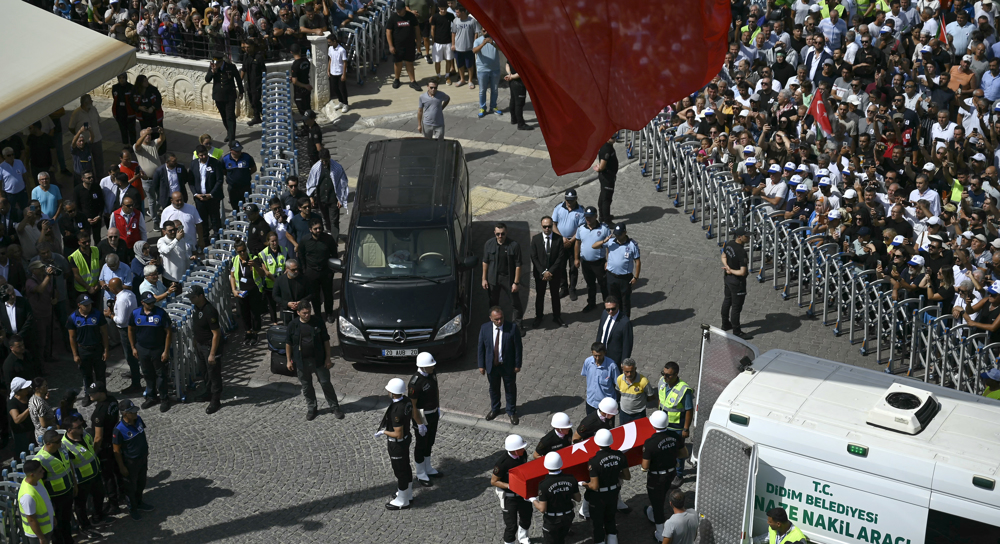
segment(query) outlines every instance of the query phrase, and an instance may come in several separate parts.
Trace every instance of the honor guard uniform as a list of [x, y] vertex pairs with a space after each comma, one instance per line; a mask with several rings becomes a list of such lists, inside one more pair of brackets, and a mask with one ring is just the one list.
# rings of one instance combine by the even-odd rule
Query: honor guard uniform
[[624, 453], [611, 449], [613, 438], [610, 430], [602, 429], [594, 435], [594, 442], [600, 448], [588, 463], [589, 480], [586, 484], [586, 499], [591, 503], [593, 532], [593, 543], [598, 544], [618, 544], [617, 529], [615, 518], [619, 496], [621, 479], [630, 479], [627, 459]]
[[541, 438], [536, 446], [536, 450], [532, 454], [532, 459], [544, 457], [549, 453], [570, 445], [572, 440], [572, 425], [569, 416], [561, 411], [552, 416], [551, 423], [553, 429]]
[[509, 489], [509, 471], [527, 462], [526, 443], [520, 435], [509, 435], [505, 440], [505, 452], [495, 465], [491, 479], [491, 485], [495, 487], [500, 501], [505, 528], [502, 541], [506, 544], [515, 544], [515, 540], [521, 544], [529, 544], [528, 532], [531, 522], [531, 503]]
[[[600, 401], [597, 411], [591, 413], [583, 419], [574, 434], [573, 443], [582, 442], [592, 437], [601, 430], [609, 430], [614, 427], [614, 417], [618, 412], [618, 405], [613, 398], [607, 397]], [[590, 518], [590, 505], [588, 500], [585, 495], [579, 511], [581, 517], [586, 520]]]
[[647, 492], [651, 505], [646, 510], [647, 518], [655, 524], [654, 538], [658, 541], [662, 540], [663, 526], [666, 520], [664, 509], [667, 494], [676, 475], [676, 462], [678, 458], [682, 458], [687, 456], [686, 448], [677, 434], [667, 431], [668, 415], [660, 409], [649, 416], [649, 422], [656, 430], [654, 434], [643, 443], [643, 453], [642, 470], [647, 473]]
[[563, 544], [573, 522], [573, 501], [580, 501], [576, 478], [562, 473], [563, 460], [557, 452], [549, 452], [544, 456], [543, 465], [550, 472], [540, 483], [538, 489], [538, 496], [530, 499], [536, 509], [543, 513], [543, 544]]
[[416, 433], [413, 460], [416, 467], [416, 476], [419, 484], [426, 487], [433, 485], [429, 478], [440, 478], [444, 474], [431, 467], [431, 456], [440, 418], [439, 407], [439, 388], [435, 371], [436, 361], [430, 353], [420, 352], [417, 357], [418, 372], [411, 377], [408, 388], [408, 395], [413, 406], [414, 433]]
[[385, 505], [386, 509], [393, 510], [409, 509], [412, 498], [412, 483], [413, 475], [410, 463], [409, 448], [411, 441], [409, 422], [412, 418], [413, 405], [405, 395], [406, 387], [402, 379], [392, 378], [384, 388], [390, 393], [392, 401], [386, 411], [379, 429], [375, 435], [377, 437], [384, 434], [387, 438], [387, 446], [392, 469], [397, 481], [397, 491], [394, 498]]

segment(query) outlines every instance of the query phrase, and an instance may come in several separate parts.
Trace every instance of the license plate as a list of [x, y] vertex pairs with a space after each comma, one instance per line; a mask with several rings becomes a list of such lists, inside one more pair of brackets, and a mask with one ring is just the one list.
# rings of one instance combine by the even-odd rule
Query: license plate
[[382, 357], [415, 357], [418, 353], [418, 349], [386, 349], [382, 351]]

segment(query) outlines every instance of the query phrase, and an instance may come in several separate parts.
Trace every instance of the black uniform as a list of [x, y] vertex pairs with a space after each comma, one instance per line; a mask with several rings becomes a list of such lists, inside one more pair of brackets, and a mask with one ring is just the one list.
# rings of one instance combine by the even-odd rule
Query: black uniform
[[[310, 61], [304, 57], [292, 61], [291, 75], [298, 83], [308, 85], [310, 81]], [[293, 84], [293, 91], [294, 101], [300, 114], [304, 115], [304, 112], [311, 109], [311, 91], [305, 88]]]
[[[735, 334], [741, 334], [740, 314], [742, 310], [747, 290], [747, 276], [738, 276], [726, 274], [724, 278], [724, 289], [725, 293], [721, 311], [722, 317], [722, 330], [732, 329]], [[748, 260], [743, 246], [733, 240], [726, 242], [723, 251], [727, 264], [731, 269], [736, 270], [748, 265]]]
[[208, 365], [208, 358], [211, 353], [213, 338], [213, 331], [220, 330], [218, 311], [209, 301], [204, 306], [195, 310], [192, 323], [196, 348], [199, 359], [206, 367], [206, 394], [210, 396], [210, 402], [214, 405], [218, 405], [221, 399], [222, 385], [222, 375], [221, 371], [222, 349], [223, 343], [220, 341], [214, 364]]
[[254, 113], [254, 120], [260, 120], [263, 112], [262, 107], [262, 87], [264, 75], [266, 72], [266, 68], [264, 56], [263, 52], [257, 52], [252, 58], [248, 56], [244, 58], [242, 69], [243, 74], [246, 79], [246, 88], [249, 98], [250, 104]]
[[246, 240], [247, 248], [251, 256], [256, 256], [267, 247], [266, 240], [267, 236], [271, 229], [267, 222], [260, 214], [257, 219], [249, 223], [248, 235]]
[[66, 326], [68, 331], [74, 331], [74, 340], [77, 345], [77, 351], [81, 360], [79, 368], [84, 384], [84, 394], [89, 395], [91, 384], [96, 382], [105, 383], [106, 379], [106, 362], [103, 357], [106, 333], [100, 330], [108, 324], [101, 310], [94, 303], [89, 314], [82, 316], [78, 310], [72, 313], [68, 319]]
[[598, 177], [601, 189], [598, 204], [599, 222], [611, 224], [613, 217], [610, 212], [619, 164], [615, 149], [613, 143], [607, 142], [599, 149], [598, 160], [606, 160], [606, 166], [604, 170], [600, 172]]
[[619, 481], [622, 471], [629, 467], [625, 454], [607, 447], [602, 447], [588, 463], [589, 476], [598, 478], [599, 490], [595, 491], [588, 489], [585, 494], [585, 498], [590, 504], [591, 518], [593, 525], [593, 542], [605, 542], [606, 534], [617, 535], [617, 528], [615, 518], [620, 490]]
[[666, 495], [676, 474], [676, 466], [677, 452], [683, 445], [677, 434], [668, 430], [664, 430], [655, 433], [643, 443], [643, 460], [649, 460], [649, 466], [647, 480], [647, 492], [653, 512], [654, 523], [658, 525], [665, 523], [664, 507], [666, 500]]
[[[337, 257], [338, 246], [336, 240], [328, 232], [323, 232], [318, 239], [313, 239], [310, 234], [300, 241], [298, 251], [298, 259], [307, 279], [313, 286], [314, 291], [317, 295], [322, 294], [322, 300], [328, 320], [335, 315], [333, 307], [333, 273], [328, 266], [328, 259]], [[319, 297], [314, 298], [314, 313], [320, 315]]]
[[407, 490], [413, 478], [412, 468], [410, 464], [409, 448], [411, 440], [409, 422], [412, 418], [412, 405], [410, 399], [404, 396], [400, 399], [395, 400], [387, 409], [383, 419], [381, 428], [392, 431], [397, 427], [403, 427], [403, 437], [398, 439], [388, 438], [387, 446], [393, 472], [397, 480], [397, 489], [401, 491]]
[[543, 516], [543, 544], [563, 544], [574, 519], [573, 504], [573, 496], [578, 493], [576, 478], [562, 473], [554, 474], [549, 473], [540, 483], [538, 489], [538, 500], [546, 503], [546, 511]]
[[317, 150], [316, 143], [323, 144], [323, 139], [322, 128], [316, 123], [314, 123], [307, 128], [307, 149], [309, 156], [309, 165], [310, 167], [318, 161], [320, 160], [320, 152]]
[[594, 411], [582, 420], [577, 429], [577, 433], [580, 437], [580, 442], [584, 441], [593, 436], [601, 429], [606, 429], [611, 430], [614, 426], [614, 416], [605, 421], [601, 420], [598, 411]]
[[128, 145], [132, 145], [136, 140], [137, 133], [136, 128], [136, 119], [134, 107], [132, 103], [133, 85], [127, 81], [124, 83], [117, 83], [113, 85], [111, 90], [113, 99], [113, 115], [118, 125], [121, 135], [123, 144]]
[[243, 82], [235, 65], [223, 60], [216, 64], [217, 68], [213, 69], [211, 63], [206, 76], [206, 82], [213, 82], [212, 97], [215, 102], [227, 132], [226, 143], [236, 139], [236, 117], [235, 108], [238, 96], [244, 93]]
[[[522, 127], [528, 127], [524, 120], [523, 111], [527, 96], [526, 87], [521, 78], [509, 80], [510, 98], [509, 102], [510, 118], [510, 123]], [[518, 73], [515, 68], [511, 65], [511, 74], [513, 75]]]
[[[531, 503], [510, 490], [502, 490], [503, 497], [502, 508], [502, 516], [505, 527], [503, 535], [503, 542], [514, 542], [516, 537], [518, 527], [528, 530], [531, 524], [532, 507]], [[494, 466], [493, 474], [497, 477], [498, 481], [509, 483], [509, 471], [527, 462], [527, 454], [513, 458], [510, 452], [505, 451]]]
[[107, 394], [105, 400], [96, 403], [94, 412], [91, 417], [91, 424], [94, 429], [99, 427], [103, 429], [101, 448], [97, 453], [101, 468], [101, 474], [104, 485], [108, 508], [107, 512], [98, 514], [102, 515], [117, 512], [120, 499], [124, 498], [122, 491], [125, 484], [113, 452], [112, 437], [120, 418], [117, 399]]
[[547, 453], [558, 450], [571, 444], [572, 438], [572, 432], [567, 429], [566, 435], [561, 437], [557, 434], [555, 429], [552, 429], [538, 441], [535, 451], [539, 457], [544, 457]]
[[415, 445], [413, 459], [415, 463], [422, 463], [426, 457], [431, 455], [436, 436], [439, 419], [439, 388], [436, 374], [424, 375], [418, 372], [410, 378], [408, 386], [408, 397], [415, 401], [417, 410], [424, 410], [427, 426], [426, 435], [420, 436], [417, 423], [414, 422]]

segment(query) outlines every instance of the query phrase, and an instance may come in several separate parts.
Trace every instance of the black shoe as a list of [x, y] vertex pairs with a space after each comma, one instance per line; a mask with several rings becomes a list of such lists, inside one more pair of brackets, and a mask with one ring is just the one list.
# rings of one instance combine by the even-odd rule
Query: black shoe
[[120, 394], [123, 395], [138, 394], [144, 392], [144, 387], [138, 384], [132, 385], [120, 391]]
[[333, 416], [337, 419], [344, 419], [344, 414], [340, 408], [339, 406], [333, 408], [332, 411]]
[[307, 421], [311, 421], [315, 419], [317, 416], [317, 410], [313, 409], [309, 409], [307, 413], [306, 418]]
[[563, 287], [564, 288], [560, 288], [558, 292], [558, 296], [560, 299], [565, 297], [568, 296], [569, 292], [567, 288]]
[[145, 401], [141, 404], [140, 408], [144, 410], [148, 409], [160, 403], [159, 397], [150, 397]]
[[526, 336], [526, 329], [523, 327], [519, 327], [520, 335], [522, 338]]
[[426, 487], [430, 487], [433, 486], [433, 482], [429, 480], [422, 480], [418, 478], [416, 478], [416, 480], [420, 486]]
[[519, 423], [519, 419], [517, 415], [515, 414], [508, 414], [508, 416], [509, 420], [512, 425], [518, 425]]
[[632, 508], [631, 507], [626, 505], [626, 508], [616, 510], [620, 513], [625, 514], [629, 514], [632, 510]]
[[211, 402], [206, 408], [205, 412], [210, 415], [220, 410], [221, 406], [218, 402]]
[[130, 510], [130, 515], [132, 519], [138, 521], [142, 519], [141, 515], [137, 509], [134, 509]]
[[252, 347], [257, 345], [259, 343], [260, 339], [259, 340], [259, 335], [255, 333], [251, 337], [249, 341], [249, 345]]
[[166, 412], [170, 409], [171, 405], [171, 403], [168, 399], [164, 399], [160, 404], [159, 411], [162, 413]]
[[141, 511], [145, 512], [149, 512], [154, 510], [153, 506], [147, 503], [143, 502], [141, 502], [136, 508]]
[[[410, 504], [404, 505], [406, 506], [397, 506], [391, 503], [392, 502], [387, 502], [384, 507], [388, 510], [403, 510], [408, 509], [410, 508]], [[412, 500], [411, 498], [411, 502], [412, 504]]]
[[336, 316], [330, 315], [328, 316], [327, 317], [326, 322], [332, 324], [336, 324], [337, 322]]
[[224, 138], [224, 142], [227, 143], [231, 140], [230, 139], [227, 134], [227, 136]]
[[534, 130], [534, 128], [526, 124], [519, 124], [517, 127], [518, 130], [523, 130], [527, 131]]
[[432, 60], [430, 55], [424, 55], [424, 58], [426, 62], [430, 63]]
[[90, 406], [93, 402], [89, 395], [87, 395], [81, 401], [81, 407], [86, 407]]
[[483, 418], [487, 421], [492, 421], [502, 413], [499, 411], [497, 411], [489, 410]]
[[567, 326], [563, 320], [559, 317], [553, 317], [553, 322], [563, 328], [566, 328]]
[[258, 124], [259, 124], [263, 121], [258, 117], [255, 117], [248, 122], [248, 126], [252, 126]]
[[394, 89], [398, 89], [401, 85], [401, 83], [399, 79], [395, 79], [392, 85], [393, 90]]
[[444, 477], [444, 473], [439, 471], [440, 472], [432, 473], [434, 474], [428, 473], [429, 478], [442, 478]]
[[723, 325], [721, 328], [722, 331], [728, 331], [732, 330], [732, 325]]
[[576, 301], [578, 297], [577, 293], [575, 288], [569, 290], [569, 297], [571, 301]]
[[753, 338], [753, 336], [751, 335], [741, 331], [742, 332], [734, 332], [733, 334], [739, 338], [743, 339], [744, 340], [749, 340]]
[[592, 303], [587, 303], [582, 310], [584, 313], [589, 312], [595, 309], [596, 305]]
[[409, 84], [410, 87], [419, 92], [423, 90], [421, 87], [418, 83], [414, 81]]
[[542, 319], [539, 315], [539, 317], [534, 318], [531, 323], [531, 327], [533, 328], [537, 328], [541, 325], [542, 321]]
[[121, 508], [116, 504], [111, 504], [106, 510], [105, 514], [105, 518], [112, 516], [116, 516], [121, 514]]

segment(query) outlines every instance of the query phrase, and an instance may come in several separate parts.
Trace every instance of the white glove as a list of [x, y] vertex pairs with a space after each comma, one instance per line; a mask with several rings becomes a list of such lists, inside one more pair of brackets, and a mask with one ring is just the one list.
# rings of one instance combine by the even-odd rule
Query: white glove
[[374, 434], [373, 438], [377, 438], [385, 434], [383, 430], [379, 430]]
[[528, 499], [528, 501], [533, 503], [537, 501], [539, 499], [536, 497], [532, 497]]
[[418, 427], [418, 431], [420, 435], [421, 436], [425, 436], [427, 432], [427, 426], [423, 424], [419, 424]]

